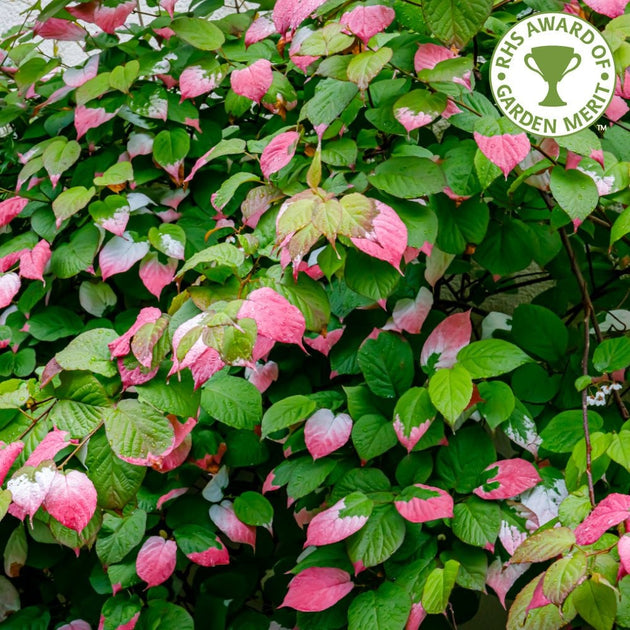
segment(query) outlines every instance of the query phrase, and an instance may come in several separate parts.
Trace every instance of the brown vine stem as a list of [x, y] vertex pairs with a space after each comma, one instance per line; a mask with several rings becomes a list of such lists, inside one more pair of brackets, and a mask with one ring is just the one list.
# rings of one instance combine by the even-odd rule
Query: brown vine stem
[[[590, 432], [588, 423], [587, 388], [583, 388], [581, 393], [582, 397], [583, 430], [585, 439], [586, 463], [586, 470], [589, 498], [593, 508], [595, 505], [594, 487], [592, 473], [592, 447], [590, 437]], [[582, 374], [588, 376], [588, 363], [590, 343], [590, 312], [586, 311], [584, 319], [584, 350], [582, 360]]]

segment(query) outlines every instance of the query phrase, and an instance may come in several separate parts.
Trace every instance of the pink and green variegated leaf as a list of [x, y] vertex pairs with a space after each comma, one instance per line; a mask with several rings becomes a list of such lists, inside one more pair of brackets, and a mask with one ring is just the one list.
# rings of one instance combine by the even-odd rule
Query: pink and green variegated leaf
[[541, 479], [540, 475], [532, 463], [520, 458], [514, 458], [499, 461], [487, 467], [485, 473], [492, 475], [481, 485], [473, 490], [474, 494], [484, 499], [505, 499], [512, 498], [537, 485]]
[[366, 524], [373, 508], [373, 501], [360, 492], [354, 492], [339, 501], [329, 508], [317, 514], [311, 521], [308, 527], [305, 547], [313, 545], [318, 546], [336, 543], [347, 538], [358, 531]]
[[253, 368], [246, 368], [245, 373], [247, 380], [253, 384], [261, 393], [267, 390], [272, 383], [278, 380], [279, 372], [278, 364], [273, 361], [268, 361], [264, 364], [257, 362]]
[[397, 301], [392, 312], [392, 317], [383, 328], [383, 330], [393, 330], [397, 332], [406, 332], [410, 334], [419, 334], [426, 319], [433, 305], [433, 294], [425, 287], [421, 287], [415, 299], [405, 298]]
[[328, 609], [342, 599], [353, 590], [354, 585], [349, 574], [341, 569], [329, 567], [311, 567], [302, 571], [289, 582], [288, 592], [280, 607], [288, 607], [303, 612], [318, 612]]
[[494, 164], [500, 168], [506, 178], [513, 168], [528, 156], [531, 148], [529, 140], [526, 133], [492, 135], [494, 136], [487, 136], [475, 131], [473, 135], [476, 142], [482, 153]]
[[43, 274], [52, 254], [49, 243], [44, 240], [40, 240], [32, 250], [28, 250], [23, 253], [20, 258], [20, 264], [19, 275], [23, 278], [43, 281]]
[[498, 597], [504, 609], [506, 608], [506, 596], [514, 584], [529, 568], [531, 564], [513, 564], [507, 563], [503, 564], [500, 558], [496, 558], [494, 562], [489, 566], [486, 578], [486, 584], [494, 590]]
[[78, 532], [84, 529], [92, 518], [96, 510], [97, 502], [97, 493], [93, 483], [85, 473], [75, 470], [71, 470], [66, 474], [56, 471], [42, 505], [48, 513], [66, 527]]
[[12, 503], [9, 508], [9, 513], [22, 520], [28, 515], [31, 519], [40, 507], [44, 501], [50, 488], [57, 471], [49, 466], [44, 466], [39, 469], [21, 469], [21, 474], [12, 477], [7, 484], [7, 489], [11, 492], [12, 498]]
[[10, 305], [13, 299], [20, 289], [21, 283], [19, 276], [15, 273], [11, 272], [9, 273], [5, 273], [0, 276], [0, 309]]
[[434, 120], [443, 112], [447, 105], [447, 100], [446, 96], [440, 93], [432, 93], [427, 90], [414, 90], [407, 93], [397, 100], [394, 105], [394, 115], [408, 132], [426, 125], [430, 123]]
[[424, 388], [415, 387], [406, 391], [399, 399], [394, 410], [394, 416], [393, 427], [400, 443], [410, 452], [429, 429], [433, 420], [437, 414], [437, 410], [432, 403], [428, 391]]
[[618, 540], [617, 549], [620, 560], [620, 565], [618, 575], [618, 580], [620, 580], [626, 575], [630, 574], [630, 534], [625, 534]]
[[452, 367], [455, 363], [458, 352], [470, 343], [472, 328], [470, 318], [470, 310], [462, 313], [457, 313], [449, 316], [439, 324], [431, 333], [425, 342], [421, 354], [420, 362], [423, 367], [429, 365], [434, 369]]
[[99, 255], [99, 264], [103, 281], [109, 277], [129, 270], [133, 265], [144, 257], [149, 251], [149, 243], [145, 241], [135, 242], [129, 233], [125, 232], [122, 237], [116, 236], [106, 243]]
[[239, 520], [235, 513], [233, 503], [225, 499], [219, 504], [212, 505], [209, 512], [210, 518], [217, 527], [234, 543], [241, 543], [249, 545], [255, 549], [256, 541], [256, 528], [246, 524]]
[[216, 538], [216, 546], [212, 546], [203, 551], [193, 552], [186, 554], [189, 559], [196, 564], [206, 567], [211, 567], [229, 564], [230, 560], [228, 550], [218, 536]]
[[5, 478], [15, 461], [22, 451], [24, 447], [24, 443], [21, 441], [17, 441], [6, 444], [0, 441], [0, 486], [3, 483]]
[[301, 0], [299, 3], [294, 0], [276, 0], [274, 7], [272, 17], [277, 32], [284, 36], [289, 32], [293, 31], [325, 2], [325, 0]]
[[86, 64], [81, 68], [68, 68], [63, 75], [63, 82], [69, 87], [77, 88], [96, 76], [98, 72], [99, 60], [99, 54], [90, 57]]
[[305, 320], [303, 314], [285, 298], [269, 287], [263, 287], [250, 293], [238, 312], [238, 318], [250, 318], [255, 320], [259, 336], [278, 342], [298, 345], [302, 348], [302, 338], [305, 332]]
[[347, 414], [343, 413], [335, 415], [330, 409], [320, 409], [306, 421], [304, 429], [304, 437], [307, 448], [314, 460], [330, 454], [345, 445], [350, 437], [353, 425], [352, 418]]
[[136, 572], [141, 579], [146, 582], [148, 587], [153, 587], [163, 583], [172, 575], [175, 569], [177, 546], [174, 540], [166, 540], [160, 536], [151, 536], [145, 541], [136, 558]]
[[9, 224], [15, 217], [19, 215], [28, 203], [28, 199], [21, 197], [12, 197], [1, 202], [0, 203], [0, 227], [3, 227]]
[[78, 105], [74, 111], [74, 124], [77, 134], [77, 141], [91, 129], [99, 127], [116, 116], [116, 112], [107, 112], [103, 107], [89, 107], [82, 105]]
[[174, 437], [174, 442], [171, 448], [158, 457], [153, 457], [151, 464], [153, 469], [163, 473], [168, 472], [182, 465], [186, 460], [190, 452], [192, 445], [192, 438], [190, 434], [198, 421], [194, 418], [189, 418], [185, 423], [181, 423], [169, 414], [168, 419], [173, 429]]
[[375, 201], [375, 205], [378, 212], [372, 221], [372, 231], [367, 233], [365, 237], [357, 237], [351, 238], [352, 243], [360, 250], [373, 257], [387, 262], [400, 271], [400, 264], [408, 244], [408, 232], [406, 226], [395, 211], [389, 206], [379, 201]]
[[425, 69], [432, 69], [439, 63], [445, 60], [455, 58], [456, 54], [448, 48], [436, 44], [428, 43], [420, 44], [414, 58], [414, 67], [417, 73]]
[[190, 98], [194, 98], [203, 94], [207, 94], [218, 87], [223, 77], [219, 64], [215, 61], [211, 64], [197, 64], [186, 68], [180, 76], [179, 83], [181, 94], [181, 101]]
[[418, 630], [421, 625], [426, 618], [427, 614], [421, 602], [417, 602], [412, 604], [408, 619], [405, 626], [405, 630]]
[[400, 494], [394, 504], [398, 512], [407, 520], [414, 523], [422, 523], [439, 519], [453, 517], [453, 511], [454, 505], [453, 498], [445, 491], [441, 489], [423, 484], [415, 484], [404, 489]]
[[628, 4], [628, 0], [585, 0], [585, 4], [598, 13], [605, 15], [611, 18], [615, 18], [624, 14], [625, 9]]
[[35, 26], [33, 30], [34, 34], [45, 39], [51, 39], [59, 41], [81, 41], [85, 38], [87, 34], [86, 30], [74, 22], [64, 19], [51, 17], [44, 22], [36, 22]]
[[321, 353], [325, 356], [328, 356], [332, 348], [339, 340], [344, 333], [345, 327], [343, 327], [327, 332], [325, 335], [321, 334], [316, 337], [312, 338], [305, 337], [304, 341], [306, 345]]
[[91, 630], [90, 624], [84, 620], [80, 619], [76, 619], [67, 624], [59, 627], [58, 630]]
[[246, 48], [253, 44], [266, 38], [276, 32], [274, 23], [266, 17], [260, 16], [254, 20], [245, 33], [244, 41]]
[[136, 7], [135, 0], [128, 0], [115, 6], [109, 6], [97, 0], [90, 0], [92, 1], [65, 8], [69, 13], [75, 17], [87, 22], [95, 24], [105, 32], [109, 34], [114, 34], [116, 29], [125, 24], [127, 18]]
[[71, 443], [69, 438], [70, 434], [66, 431], [55, 428], [49, 432], [39, 444], [35, 448], [29, 456], [24, 465], [29, 466], [36, 467], [46, 460], [53, 460], [57, 453], [64, 449]]
[[115, 340], [109, 343], [108, 346], [112, 358], [125, 357], [131, 350], [131, 341], [134, 335], [146, 324], [152, 324], [158, 321], [162, 315], [160, 309], [153, 307], [146, 307], [140, 311], [133, 325], [122, 335]]
[[266, 179], [286, 166], [294, 156], [300, 136], [296, 131], [291, 131], [282, 133], [272, 139], [263, 151], [260, 160], [261, 169], [263, 174]]
[[382, 5], [362, 6], [356, 7], [351, 11], [345, 13], [341, 16], [340, 23], [344, 25], [349, 33], [357, 36], [366, 45], [373, 36], [385, 30], [392, 22], [395, 16], [394, 10], [388, 7]]
[[149, 292], [159, 299], [162, 291], [165, 287], [172, 283], [177, 269], [177, 260], [173, 259], [169, 259], [167, 263], [160, 263], [157, 252], [149, 252], [143, 259], [140, 265], [139, 276], [145, 286]]
[[259, 103], [271, 86], [273, 79], [272, 67], [270, 62], [265, 59], [259, 59], [249, 66], [241, 70], [234, 70], [230, 76], [230, 81], [232, 89], [238, 95], [243, 96], [257, 103]]
[[575, 530], [575, 538], [578, 545], [588, 545], [597, 541], [608, 529], [617, 525], [630, 517], [630, 496], [618, 493], [612, 493], [604, 498]]

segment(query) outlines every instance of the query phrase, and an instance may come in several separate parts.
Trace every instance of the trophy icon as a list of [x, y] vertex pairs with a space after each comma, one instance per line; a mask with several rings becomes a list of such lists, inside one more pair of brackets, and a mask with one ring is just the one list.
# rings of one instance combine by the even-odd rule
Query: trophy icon
[[[524, 62], [527, 67], [541, 76], [548, 85], [548, 91], [546, 97], [538, 104], [542, 106], [557, 107], [566, 105], [558, 93], [557, 88], [559, 82], [570, 72], [578, 68], [581, 62], [580, 54], [575, 53], [573, 48], [565, 46], [549, 45], [532, 48], [530, 53], [525, 55]], [[571, 67], [573, 60], [577, 62]]]

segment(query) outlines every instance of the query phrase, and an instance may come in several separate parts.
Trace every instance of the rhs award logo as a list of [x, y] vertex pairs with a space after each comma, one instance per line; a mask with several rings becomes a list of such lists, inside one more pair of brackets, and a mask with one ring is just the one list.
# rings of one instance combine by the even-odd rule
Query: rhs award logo
[[495, 49], [490, 65], [490, 83], [497, 105], [506, 116], [524, 130], [543, 136], [564, 136], [591, 126], [602, 116], [613, 96], [616, 80], [612, 53], [605, 39], [595, 27], [577, 16], [561, 13], [537, 13], [520, 21], [506, 32]]

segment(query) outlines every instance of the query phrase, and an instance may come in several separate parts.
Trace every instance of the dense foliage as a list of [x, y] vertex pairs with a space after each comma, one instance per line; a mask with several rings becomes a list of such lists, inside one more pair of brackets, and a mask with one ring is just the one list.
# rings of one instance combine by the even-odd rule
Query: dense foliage
[[[6, 577], [0, 578], [2, 628], [130, 629], [273, 628], [380, 630], [454, 625], [474, 616], [482, 592], [495, 593], [510, 610], [509, 628], [630, 627], [630, 438], [624, 372], [630, 363], [628, 292], [630, 212], [629, 173], [630, 19], [623, 0], [572, 1], [412, 0], [279, 0], [213, 20], [221, 0], [193, 0], [189, 13], [177, 14], [176, 0], [154, 2], [131, 23], [135, 1], [52, 2], [33, 11], [1, 44], [0, 243], [0, 471], [1, 543]], [[614, 51], [619, 84], [605, 118], [590, 130], [557, 139], [530, 136], [503, 119], [489, 97], [488, 61], [500, 35], [519, 18], [539, 10], [579, 13], [602, 31]], [[39, 52], [42, 39], [76, 41], [90, 58], [71, 69]], [[498, 297], [542, 283], [534, 298], [506, 314]]]

